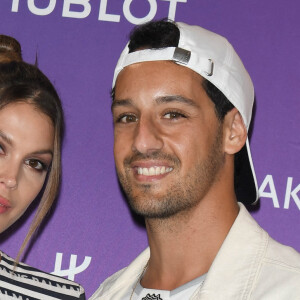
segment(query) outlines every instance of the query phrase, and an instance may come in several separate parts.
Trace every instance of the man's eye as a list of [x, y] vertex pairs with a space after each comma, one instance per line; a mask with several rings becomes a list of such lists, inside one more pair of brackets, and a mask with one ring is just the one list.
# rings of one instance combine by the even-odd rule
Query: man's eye
[[165, 114], [164, 113], [164, 118], [169, 119], [174, 119], [185, 118], [187, 117], [183, 114], [178, 112], [169, 112]]
[[130, 123], [135, 122], [137, 121], [137, 117], [134, 115], [124, 115], [120, 117], [119, 117], [117, 121], [119, 123]]
[[37, 170], [35, 171], [39, 171], [41, 172], [45, 170], [47, 170], [47, 168], [46, 164], [45, 164], [40, 161], [36, 159], [29, 159], [25, 161], [25, 164], [32, 168], [33, 169]]

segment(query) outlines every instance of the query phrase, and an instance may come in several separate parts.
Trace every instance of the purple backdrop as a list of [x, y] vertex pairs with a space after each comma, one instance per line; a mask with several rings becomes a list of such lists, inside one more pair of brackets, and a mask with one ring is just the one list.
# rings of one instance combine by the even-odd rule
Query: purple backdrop
[[[22, 43], [24, 60], [34, 63], [37, 53], [39, 66], [54, 83], [62, 99], [66, 117], [66, 135], [63, 152], [63, 180], [61, 193], [54, 211], [26, 256], [27, 263], [49, 272], [64, 270], [61, 274], [74, 278], [84, 286], [88, 297], [107, 276], [129, 263], [147, 244], [145, 230], [131, 216], [117, 182], [112, 154], [113, 140], [109, 93], [115, 64], [129, 32], [136, 22], [169, 16], [175, 20], [199, 25], [226, 36], [234, 46], [241, 57], [253, 80], [256, 92], [256, 110], [251, 142], [253, 158], [262, 197], [258, 209], [252, 213], [260, 224], [276, 239], [295, 248], [300, 252], [300, 198], [300, 182], [299, 157], [300, 143], [298, 123], [300, 118], [300, 90], [298, 81], [300, 77], [300, 21], [299, 16], [300, 4], [296, 1], [224, 0], [92, 0], [5, 0], [0, 2], [1, 33], [14, 36]], [[30, 213], [1, 237], [1, 249], [10, 255], [15, 257], [33, 216], [32, 208]], [[70, 262], [76, 268], [70, 272]]]

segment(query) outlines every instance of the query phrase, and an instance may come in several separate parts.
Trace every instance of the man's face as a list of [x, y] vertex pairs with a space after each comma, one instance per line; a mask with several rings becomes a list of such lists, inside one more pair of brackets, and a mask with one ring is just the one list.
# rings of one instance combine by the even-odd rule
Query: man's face
[[216, 116], [213, 104], [202, 87], [202, 77], [188, 68], [164, 61], [146, 62], [134, 64], [127, 67], [119, 74], [116, 85], [114, 101], [112, 107], [114, 122], [114, 153], [118, 177], [133, 210], [147, 218], [165, 218], [189, 209], [198, 204], [208, 193], [217, 179], [218, 172], [222, 168], [224, 160], [222, 145], [222, 126]]

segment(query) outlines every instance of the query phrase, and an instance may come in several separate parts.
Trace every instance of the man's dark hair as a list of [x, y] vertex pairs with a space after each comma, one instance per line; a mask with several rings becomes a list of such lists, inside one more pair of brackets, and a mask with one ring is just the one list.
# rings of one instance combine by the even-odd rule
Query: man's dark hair
[[[180, 34], [179, 30], [175, 23], [164, 19], [159, 21], [153, 21], [134, 28], [130, 35], [129, 52], [134, 52], [143, 49], [159, 49], [169, 47], [177, 47], [179, 42]], [[220, 121], [222, 121], [227, 113], [229, 111], [234, 107], [221, 91], [210, 82], [204, 78], [202, 85], [208, 97], [212, 100], [215, 105], [215, 111], [217, 116]]]

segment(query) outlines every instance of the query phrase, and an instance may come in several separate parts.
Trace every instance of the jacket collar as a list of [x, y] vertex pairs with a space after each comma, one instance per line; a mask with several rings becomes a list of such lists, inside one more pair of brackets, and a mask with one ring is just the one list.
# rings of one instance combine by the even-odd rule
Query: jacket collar
[[239, 203], [240, 211], [210, 268], [203, 286], [192, 299], [199, 299], [203, 300], [212, 299], [248, 299], [261, 262], [267, 247], [268, 239], [268, 234], [259, 226], [246, 209], [243, 204]]
[[[263, 256], [267, 247], [268, 235], [255, 221], [248, 212], [243, 204], [239, 203], [240, 211], [209, 270], [205, 281], [201, 288], [193, 295], [192, 299], [210, 300], [213, 299], [246, 299], [250, 293]], [[126, 268], [118, 272], [115, 278], [111, 278], [110, 283], [104, 287], [102, 297], [115, 296], [113, 299], [118, 299], [118, 293], [121, 295], [124, 288], [135, 284], [148, 261], [150, 256], [150, 249], [147, 248]]]

